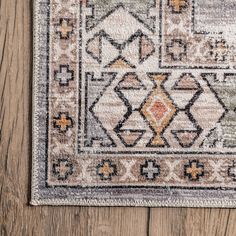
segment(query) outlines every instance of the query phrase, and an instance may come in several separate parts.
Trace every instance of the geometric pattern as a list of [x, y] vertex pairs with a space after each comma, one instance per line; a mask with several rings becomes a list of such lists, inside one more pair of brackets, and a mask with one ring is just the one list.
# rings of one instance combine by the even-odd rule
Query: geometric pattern
[[143, 108], [142, 110], [143, 114], [150, 124], [152, 128], [155, 135], [154, 136], [149, 142], [149, 145], [156, 146], [165, 146], [167, 145], [167, 141], [162, 137], [162, 135], [166, 127], [169, 123], [176, 111], [176, 109], [170, 98], [168, 96], [164, 90], [162, 86], [164, 80], [166, 80], [168, 75], [165, 75], [153, 74], [149, 76], [152, 78], [154, 85], [155, 83], [153, 90], [146, 101], [145, 100]]
[[184, 166], [185, 174], [190, 180], [195, 181], [200, 179], [198, 178], [204, 176], [204, 165], [199, 163], [197, 160], [192, 160], [194, 161], [189, 161], [189, 164]]
[[157, 166], [155, 162], [156, 161], [146, 160], [145, 164], [140, 166], [141, 171], [141, 175], [145, 176], [147, 178], [145, 179], [151, 180], [155, 180], [155, 179], [159, 174], [160, 172], [158, 164]]
[[[228, 16], [222, 17], [223, 25], [229, 25], [225, 29], [220, 26], [217, 11], [222, 14], [222, 3], [216, 0], [220, 10], [213, 6], [206, 15], [207, 4], [203, 1], [185, 0], [122, 0], [118, 1], [84, 0], [36, 0], [36, 24], [34, 83], [34, 120], [32, 204], [42, 204], [119, 205], [164, 206], [236, 206], [235, 190], [236, 170], [236, 51], [234, 23]], [[230, 0], [226, 0], [225, 7], [229, 10]], [[236, 11], [233, 5], [231, 11]]]
[[72, 70], [69, 70], [69, 66], [67, 65], [60, 65], [59, 71], [57, 70], [54, 72], [55, 76], [55, 80], [58, 80], [59, 81], [59, 85], [62, 86], [67, 86], [69, 85], [69, 81], [72, 80], [73, 80], [74, 74]]

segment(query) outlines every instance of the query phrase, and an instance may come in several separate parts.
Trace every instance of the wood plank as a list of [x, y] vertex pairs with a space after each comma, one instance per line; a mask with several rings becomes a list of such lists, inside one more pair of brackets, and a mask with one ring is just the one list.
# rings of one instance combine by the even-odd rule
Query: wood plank
[[150, 236], [177, 236], [175, 235], [188, 236], [227, 236], [236, 235], [236, 229], [235, 225], [236, 215], [236, 209], [212, 209], [190, 208], [160, 208], [154, 209], [153, 207], [150, 214], [150, 224], [149, 226]]
[[138, 207], [134, 208], [124, 207], [110, 207], [104, 208], [94, 207], [90, 207], [88, 213], [88, 229], [89, 235], [94, 236], [124, 236], [122, 235], [129, 236], [145, 236], [149, 234], [147, 234], [148, 226], [148, 208], [142, 208]]

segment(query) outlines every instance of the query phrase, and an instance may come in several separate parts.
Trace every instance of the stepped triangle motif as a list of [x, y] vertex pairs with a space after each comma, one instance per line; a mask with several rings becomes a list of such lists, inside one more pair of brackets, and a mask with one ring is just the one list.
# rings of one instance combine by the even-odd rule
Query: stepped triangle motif
[[180, 80], [177, 80], [172, 89], [175, 90], [198, 90], [200, 87], [199, 83], [197, 82], [195, 78], [192, 74], [185, 73], [178, 79]]
[[145, 132], [145, 130], [120, 130], [117, 134], [123, 142], [124, 143], [126, 147], [134, 147], [137, 143], [142, 137]]
[[140, 62], [143, 62], [144, 61], [151, 55], [155, 52], [155, 47], [153, 42], [145, 35], [144, 35], [140, 37]]
[[187, 148], [192, 146], [195, 141], [198, 137], [201, 131], [197, 130], [176, 130], [172, 131], [172, 132], [174, 136], [182, 147]]
[[106, 67], [106, 68], [121, 69], [128, 69], [130, 68], [131, 69], [136, 67], [133, 65], [124, 58], [125, 57], [120, 56], [113, 61], [109, 63]]

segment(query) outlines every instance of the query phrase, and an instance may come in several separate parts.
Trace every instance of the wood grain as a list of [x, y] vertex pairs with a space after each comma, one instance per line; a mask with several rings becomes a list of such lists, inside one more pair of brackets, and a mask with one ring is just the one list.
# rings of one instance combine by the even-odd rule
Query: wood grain
[[0, 0], [0, 152], [1, 156], [0, 161], [0, 236], [10, 235], [17, 236], [37, 235], [44, 236], [59, 235], [104, 236], [109, 235], [116, 236], [178, 236], [196, 236], [206, 235], [215, 236], [219, 235], [232, 236], [236, 235], [236, 210], [222, 209], [198, 209], [176, 208], [161, 208], [151, 209], [145, 208], [99, 207], [29, 207], [31, 152], [31, 135], [32, 59], [32, 0]]

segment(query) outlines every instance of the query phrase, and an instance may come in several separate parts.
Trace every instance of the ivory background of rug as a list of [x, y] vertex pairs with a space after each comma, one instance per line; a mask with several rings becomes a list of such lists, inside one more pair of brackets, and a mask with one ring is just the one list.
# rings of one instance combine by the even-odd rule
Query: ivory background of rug
[[199, 236], [204, 235], [213, 236], [220, 235], [233, 236], [236, 231], [236, 209], [204, 209], [178, 208], [153, 208], [91, 207], [32, 207], [28, 205], [30, 194], [31, 144], [31, 127], [32, 65], [32, 0], [1, 0], [0, 9], [0, 101], [0, 131], [0, 156], [0, 235], [74, 235], [89, 236], [112, 235], [141, 236], [148, 235], [152, 236], [193, 235]]

